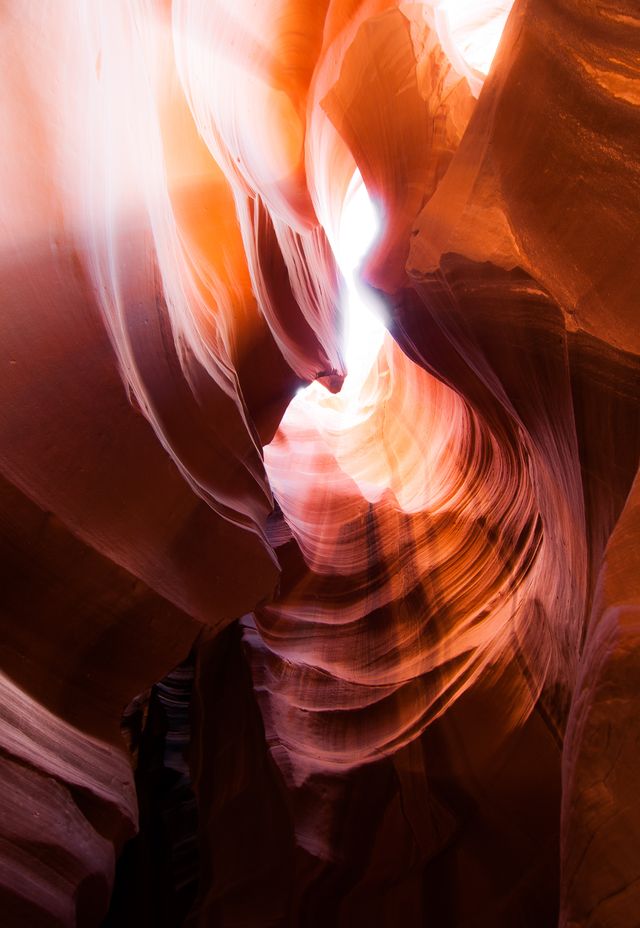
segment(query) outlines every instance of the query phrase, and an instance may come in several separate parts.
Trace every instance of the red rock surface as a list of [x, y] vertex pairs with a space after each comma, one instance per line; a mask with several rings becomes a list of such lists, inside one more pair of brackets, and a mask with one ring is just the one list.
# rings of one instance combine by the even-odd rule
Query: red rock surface
[[[2, 554], [0, 661], [0, 923], [9, 926], [425, 926], [444, 928], [635, 928], [640, 922], [638, 687], [640, 660], [639, 392], [640, 20], [632, 0], [477, 2], [143, 0], [8, 2], [0, 10], [3, 151], [0, 157], [0, 546]], [[382, 224], [354, 283], [344, 255], [346, 217], [360, 176]], [[349, 359], [349, 293], [375, 295], [388, 329], [358, 365]]]

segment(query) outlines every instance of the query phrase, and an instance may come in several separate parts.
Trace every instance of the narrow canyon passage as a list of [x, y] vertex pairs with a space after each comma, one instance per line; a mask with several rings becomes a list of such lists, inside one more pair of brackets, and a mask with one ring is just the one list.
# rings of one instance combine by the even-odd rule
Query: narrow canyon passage
[[2, 550], [0, 665], [0, 923], [9, 926], [386, 928], [638, 928], [640, 907], [639, 713], [640, 211], [640, 20], [632, 0], [319, 0], [40, 0], [7, 0], [0, 11], [3, 152], [0, 158], [0, 372], [0, 543]]

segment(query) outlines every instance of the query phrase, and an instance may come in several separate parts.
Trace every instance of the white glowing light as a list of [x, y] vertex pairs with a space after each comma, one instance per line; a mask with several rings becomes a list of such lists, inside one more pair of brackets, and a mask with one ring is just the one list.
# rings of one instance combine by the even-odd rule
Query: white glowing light
[[287, 414], [294, 417], [299, 414], [312, 415], [316, 424], [332, 422], [334, 428], [347, 429], [359, 418], [361, 391], [382, 347], [386, 330], [384, 323], [385, 311], [382, 299], [362, 281], [360, 271], [363, 260], [379, 233], [381, 224], [378, 211], [369, 196], [359, 171], [356, 169], [348, 187], [338, 223], [326, 229], [343, 281], [340, 292], [343, 320], [342, 350], [347, 369], [347, 375], [340, 393], [332, 396], [316, 381], [297, 390]]
[[456, 71], [467, 78], [474, 96], [479, 95], [484, 79], [489, 71], [499, 43], [513, 0], [437, 0], [432, 5], [432, 12], [427, 14], [428, 19], [434, 24], [438, 37], [444, 51]]
[[379, 231], [380, 221], [377, 209], [370, 199], [360, 174], [356, 169], [349, 186], [340, 220], [335, 248], [336, 258], [345, 282], [342, 295], [345, 322], [344, 347], [348, 376], [345, 384], [346, 388], [359, 386], [367, 375], [382, 345], [385, 329], [382, 319], [381, 301], [361, 281], [359, 271], [363, 258], [370, 249]]

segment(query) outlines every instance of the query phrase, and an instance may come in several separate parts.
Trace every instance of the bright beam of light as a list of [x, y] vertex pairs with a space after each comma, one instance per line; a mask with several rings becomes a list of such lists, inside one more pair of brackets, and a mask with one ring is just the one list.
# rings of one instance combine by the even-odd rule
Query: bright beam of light
[[473, 94], [477, 97], [494, 58], [513, 0], [437, 0], [432, 5], [432, 12], [427, 14], [430, 21], [434, 23], [437, 34], [443, 49], [456, 71], [467, 78]]
[[381, 316], [381, 302], [361, 281], [359, 271], [362, 260], [371, 247], [379, 231], [380, 222], [377, 210], [369, 197], [359, 171], [356, 170], [349, 186], [339, 224], [336, 248], [336, 258], [345, 282], [342, 296], [345, 320], [344, 345], [348, 376], [344, 386], [348, 390], [358, 388], [366, 377], [382, 345], [385, 329]]
[[[346, 412], [347, 406], [354, 402], [381, 348], [386, 330], [383, 321], [385, 315], [383, 301], [361, 281], [360, 270], [363, 259], [372, 246], [380, 231], [380, 220], [377, 208], [370, 199], [360, 173], [356, 170], [349, 185], [337, 229], [331, 239], [336, 260], [343, 277], [343, 283], [340, 296], [343, 310], [343, 351], [348, 373], [339, 397], [336, 397], [337, 406]], [[298, 390], [298, 396], [306, 402], [326, 402], [326, 390], [315, 383]]]

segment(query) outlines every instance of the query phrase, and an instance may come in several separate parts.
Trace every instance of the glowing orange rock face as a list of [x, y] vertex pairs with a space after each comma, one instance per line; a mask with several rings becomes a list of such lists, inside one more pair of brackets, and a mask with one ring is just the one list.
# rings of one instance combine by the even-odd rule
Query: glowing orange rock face
[[[108, 903], [116, 853], [136, 826], [130, 767], [117, 728], [124, 705], [181, 661], [198, 637], [191, 762], [200, 822], [200, 894], [192, 924], [544, 926], [636, 928], [640, 879], [637, 724], [638, 618], [638, 235], [640, 155], [637, 14], [630, 2], [594, 5], [528, 0], [510, 3], [433, 0], [412, 3], [188, 0], [88, 4], [75, 0], [28, 5], [15, 1], [1, 13], [4, 151], [0, 164], [2, 391], [0, 462], [5, 604], [2, 639], [2, 825], [0, 893], [11, 924], [99, 924]], [[348, 206], [365, 192], [373, 203], [362, 229], [347, 224]], [[140, 767], [138, 782], [143, 810], [151, 797]]]

